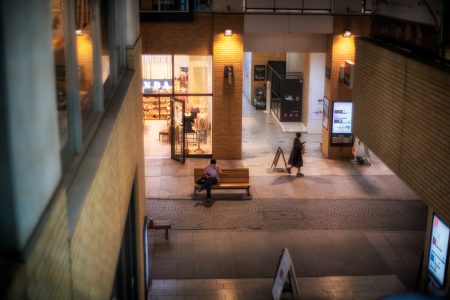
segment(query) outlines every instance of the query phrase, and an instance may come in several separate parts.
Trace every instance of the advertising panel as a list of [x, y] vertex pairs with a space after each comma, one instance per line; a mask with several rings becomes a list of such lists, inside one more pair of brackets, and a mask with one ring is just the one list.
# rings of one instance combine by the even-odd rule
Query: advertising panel
[[339, 134], [352, 134], [352, 102], [341, 102], [335, 101], [333, 104], [333, 110], [332, 133]]
[[352, 121], [352, 101], [333, 101], [332, 113], [331, 136], [331, 142], [332, 146], [353, 146]]
[[428, 261], [428, 271], [429, 275], [433, 278], [434, 282], [440, 287], [444, 286], [447, 269], [448, 250], [449, 240], [449, 236], [450, 230], [448, 226], [435, 214], [433, 217], [429, 254]]

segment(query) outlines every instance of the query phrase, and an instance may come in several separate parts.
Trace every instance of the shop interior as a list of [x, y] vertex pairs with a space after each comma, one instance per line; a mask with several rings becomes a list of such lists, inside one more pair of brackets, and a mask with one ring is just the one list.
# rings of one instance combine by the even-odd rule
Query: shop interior
[[211, 120], [212, 112], [212, 56], [166, 55], [142, 55], [143, 77], [144, 142], [145, 157], [173, 157], [179, 155], [190, 157], [201, 156], [211, 156], [212, 152]]
[[[144, 143], [146, 157], [165, 158], [181, 156], [186, 157], [211, 157], [212, 150], [212, 56], [168, 55], [142, 55], [143, 77]], [[271, 113], [284, 132], [293, 132], [298, 131], [321, 134], [323, 115], [323, 98], [324, 84], [323, 71], [325, 67], [325, 53], [276, 53], [244, 52], [243, 97], [245, 101], [250, 101], [255, 109]], [[267, 80], [273, 82], [269, 110], [266, 106]], [[308, 80], [304, 81], [304, 76], [308, 76]]]

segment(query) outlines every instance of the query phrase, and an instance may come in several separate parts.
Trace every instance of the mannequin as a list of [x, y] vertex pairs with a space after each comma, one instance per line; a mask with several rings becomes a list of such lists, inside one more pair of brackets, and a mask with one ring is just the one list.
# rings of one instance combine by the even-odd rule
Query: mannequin
[[207, 143], [207, 131], [209, 128], [209, 123], [207, 114], [205, 112], [201, 112], [197, 114], [197, 117], [195, 121], [195, 125], [197, 132], [197, 149], [194, 151], [203, 153], [204, 152], [201, 148], [200, 144], [203, 143]]

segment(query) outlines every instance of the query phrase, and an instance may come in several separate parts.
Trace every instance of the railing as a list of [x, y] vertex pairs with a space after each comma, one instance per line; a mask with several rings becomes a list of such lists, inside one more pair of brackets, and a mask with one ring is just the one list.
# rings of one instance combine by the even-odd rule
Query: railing
[[152, 281], [150, 271], [150, 264], [149, 249], [148, 238], [149, 220], [147, 216], [145, 216], [144, 221], [143, 239], [144, 249], [144, 274], [145, 294], [145, 299], [148, 299], [148, 291]]
[[288, 72], [284, 75], [277, 73], [272, 66], [268, 65], [268, 79], [271, 83], [271, 91], [272, 99], [270, 108], [276, 116], [280, 122], [297, 122], [301, 121], [301, 114], [303, 74], [299, 72]]
[[287, 73], [282, 75], [278, 73], [269, 65], [268, 66], [268, 78], [271, 82], [271, 89], [272, 95], [276, 97], [277, 98], [281, 98], [282, 96], [282, 81], [286, 79], [295, 79], [299, 81], [297, 82], [302, 82], [303, 80], [303, 73], [299, 72], [285, 72]]
[[212, 11], [213, 4], [213, 0], [140, 0], [140, 11], [143, 12], [166, 13], [186, 13], [193, 10], [197, 12]]
[[244, 13], [287, 13], [310, 14], [332, 14], [336, 13], [351, 14], [367, 14], [371, 12], [371, 6], [370, 1], [365, 0], [361, 1], [361, 6], [359, 7], [354, 5], [351, 7], [344, 4], [337, 5], [341, 3], [335, 0], [299, 0], [295, 1], [277, 0], [246, 0], [244, 4]]
[[[363, 0], [360, 5], [354, 4], [348, 6], [345, 1], [331, 0], [298, 0], [294, 1], [282, 0], [243, 0], [242, 12], [247, 13], [268, 13], [311, 14], [367, 14], [371, 13], [372, 8], [370, 0]], [[221, 12], [220, 5], [215, 10], [213, 0], [139, 0], [140, 4], [140, 11], [150, 13], [171, 13], [204, 12]], [[236, 12], [235, 6], [233, 11]]]

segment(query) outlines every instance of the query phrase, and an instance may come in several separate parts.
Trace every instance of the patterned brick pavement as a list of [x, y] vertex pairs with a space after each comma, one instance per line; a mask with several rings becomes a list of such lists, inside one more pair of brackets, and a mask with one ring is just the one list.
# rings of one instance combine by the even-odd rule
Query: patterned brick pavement
[[318, 200], [280, 199], [259, 199], [235, 201], [217, 200], [210, 207], [201, 200], [186, 200], [146, 199], [146, 214], [150, 219], [171, 220], [173, 229], [188, 230], [202, 229], [257, 230], [275, 230], [292, 229], [315, 230], [425, 230], [427, 209], [423, 202], [411, 200], [406, 201], [386, 200], [356, 200], [322, 199]]

